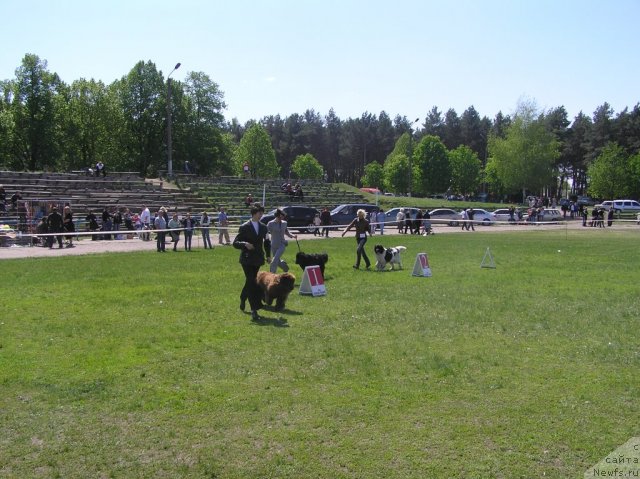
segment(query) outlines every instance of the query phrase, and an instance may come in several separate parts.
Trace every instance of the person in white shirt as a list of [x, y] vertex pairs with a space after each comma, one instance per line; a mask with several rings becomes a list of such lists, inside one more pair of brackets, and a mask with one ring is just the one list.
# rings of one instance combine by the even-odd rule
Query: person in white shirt
[[405, 219], [405, 214], [404, 209], [401, 208], [399, 212], [398, 212], [396, 216], [396, 220], [398, 228], [398, 232], [401, 233], [403, 232], [404, 221]]
[[150, 232], [149, 234], [151, 220], [151, 216], [150, 211], [146, 205], [142, 205], [142, 210], [140, 216], [140, 220], [142, 227], [143, 232], [142, 235], [142, 239], [149, 242], [150, 236]]

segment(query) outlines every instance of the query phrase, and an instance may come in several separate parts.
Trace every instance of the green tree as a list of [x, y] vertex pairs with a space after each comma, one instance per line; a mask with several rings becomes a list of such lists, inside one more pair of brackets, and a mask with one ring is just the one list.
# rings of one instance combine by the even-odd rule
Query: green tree
[[[226, 106], [223, 100], [224, 96], [216, 83], [212, 81], [208, 75], [202, 72], [188, 72], [183, 86], [184, 92], [183, 104], [184, 110], [175, 112], [176, 122], [176, 146], [181, 148], [183, 152], [182, 161], [189, 159], [192, 170], [202, 175], [207, 175], [215, 171], [225, 170], [227, 166], [224, 151], [225, 147], [222, 135], [222, 129], [224, 118], [222, 111]], [[180, 105], [180, 92], [174, 96], [172, 93], [172, 104]], [[181, 121], [182, 112], [184, 116], [184, 126]]]
[[628, 163], [630, 171], [629, 183], [630, 185], [629, 196], [635, 198], [640, 197], [640, 152], [639, 152], [629, 158]]
[[102, 161], [117, 169], [118, 158], [123, 155], [114, 154], [120, 150], [120, 145], [113, 143], [119, 139], [117, 121], [121, 117], [118, 103], [103, 83], [92, 80], [80, 79], [72, 83], [69, 90], [69, 99], [66, 118], [66, 148], [68, 155], [64, 167], [70, 169], [78, 169], [95, 165], [97, 161]]
[[629, 157], [622, 147], [615, 143], [611, 142], [604, 147], [599, 155], [588, 168], [589, 189], [589, 193], [596, 197], [611, 199], [624, 198], [628, 197], [632, 189], [632, 180], [635, 177], [632, 164], [629, 160]]
[[374, 161], [366, 165], [364, 170], [364, 174], [361, 179], [361, 182], [363, 186], [380, 188], [384, 188], [384, 178], [383, 167], [379, 162]]
[[55, 108], [61, 104], [55, 100], [64, 86], [57, 74], [48, 72], [46, 60], [42, 60], [36, 55], [28, 54], [23, 58], [21, 66], [16, 70], [16, 79], [13, 83], [12, 102], [11, 109], [15, 127], [12, 138], [14, 142], [12, 146], [14, 160], [12, 163], [14, 167], [32, 170], [39, 169], [55, 168], [60, 155], [60, 136], [61, 112]]
[[414, 172], [413, 176], [416, 192], [421, 194], [440, 193], [447, 191], [451, 183], [451, 168], [446, 147], [438, 137], [428, 135], [421, 139], [414, 153], [414, 159], [413, 164]]
[[503, 197], [505, 193], [505, 189], [498, 175], [497, 170], [496, 163], [494, 159], [490, 157], [484, 169], [483, 174], [483, 178], [488, 186], [490, 192], [494, 195], [498, 197]]
[[122, 140], [124, 148], [132, 160], [135, 169], [143, 175], [155, 173], [164, 167], [164, 154], [163, 141], [165, 130], [166, 106], [166, 86], [161, 74], [153, 63], [139, 61], [129, 73], [118, 82], [117, 87], [120, 94], [120, 100], [123, 113], [124, 127]]
[[11, 108], [11, 99], [13, 88], [12, 81], [0, 81], [0, 167], [4, 168], [11, 169], [15, 129], [15, 125]]
[[559, 145], [553, 133], [548, 130], [543, 122], [539, 118], [532, 104], [521, 104], [512, 123], [505, 129], [506, 137], [502, 138], [492, 135], [489, 141], [489, 147], [490, 155], [493, 159], [496, 173], [500, 181], [508, 192], [512, 193], [522, 189], [524, 199], [527, 189], [537, 193], [544, 187], [555, 184], [554, 166], [559, 154]]
[[476, 191], [479, 185], [481, 170], [481, 163], [476, 153], [468, 146], [462, 145], [454, 150], [449, 152], [449, 160], [451, 167], [451, 186], [453, 190], [462, 194], [466, 195]]
[[245, 162], [249, 164], [250, 171], [253, 178], [271, 178], [279, 176], [279, 169], [276, 160], [274, 151], [271, 145], [270, 139], [266, 131], [261, 125], [254, 123], [244, 134], [236, 151], [234, 157], [237, 172], [242, 174], [242, 167]]
[[322, 179], [323, 173], [323, 168], [313, 155], [308, 153], [306, 154], [297, 156], [291, 168], [293, 173], [300, 179], [313, 179], [317, 180]]
[[396, 153], [388, 157], [383, 167], [383, 184], [386, 191], [405, 194], [409, 192], [409, 159], [407, 155], [403, 153]]

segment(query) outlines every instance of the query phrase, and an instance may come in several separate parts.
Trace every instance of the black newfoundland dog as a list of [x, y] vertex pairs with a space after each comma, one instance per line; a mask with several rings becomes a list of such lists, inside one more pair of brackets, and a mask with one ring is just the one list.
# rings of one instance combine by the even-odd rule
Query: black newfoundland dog
[[325, 265], [328, 261], [328, 253], [314, 254], [309, 254], [302, 252], [298, 252], [296, 255], [296, 264], [300, 265], [301, 269], [304, 271], [305, 267], [317, 265], [320, 266], [321, 272], [324, 279], [325, 276]]

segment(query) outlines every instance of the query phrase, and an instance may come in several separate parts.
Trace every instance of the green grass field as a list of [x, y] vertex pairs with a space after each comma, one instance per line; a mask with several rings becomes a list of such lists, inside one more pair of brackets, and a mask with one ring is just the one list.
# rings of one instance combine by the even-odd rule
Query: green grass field
[[[243, 278], [236, 249], [158, 254], [154, 252], [2, 261], [0, 321], [0, 477], [237, 478], [495, 478], [581, 477], [586, 469], [633, 436], [639, 436], [640, 401], [639, 232], [592, 231], [440, 234], [433, 237], [384, 237], [385, 246], [406, 245], [404, 272], [352, 271], [356, 246], [353, 237], [301, 243], [306, 252], [328, 251], [327, 296], [315, 298], [292, 293], [285, 313], [263, 312], [267, 320], [255, 325], [237, 307]], [[416, 253], [428, 252], [434, 277], [421, 279], [410, 275]], [[479, 268], [486, 247], [490, 247], [497, 264], [496, 270]], [[291, 244], [286, 256], [292, 264], [296, 246]], [[369, 253], [378, 238], [367, 243]]]

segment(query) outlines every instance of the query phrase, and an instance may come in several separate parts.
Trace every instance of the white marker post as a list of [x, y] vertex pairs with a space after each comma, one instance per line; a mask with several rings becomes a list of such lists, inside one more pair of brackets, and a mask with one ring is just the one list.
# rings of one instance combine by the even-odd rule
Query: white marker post
[[429, 263], [427, 253], [418, 253], [415, 261], [413, 269], [412, 276], [427, 277], [432, 277], [432, 274]]

